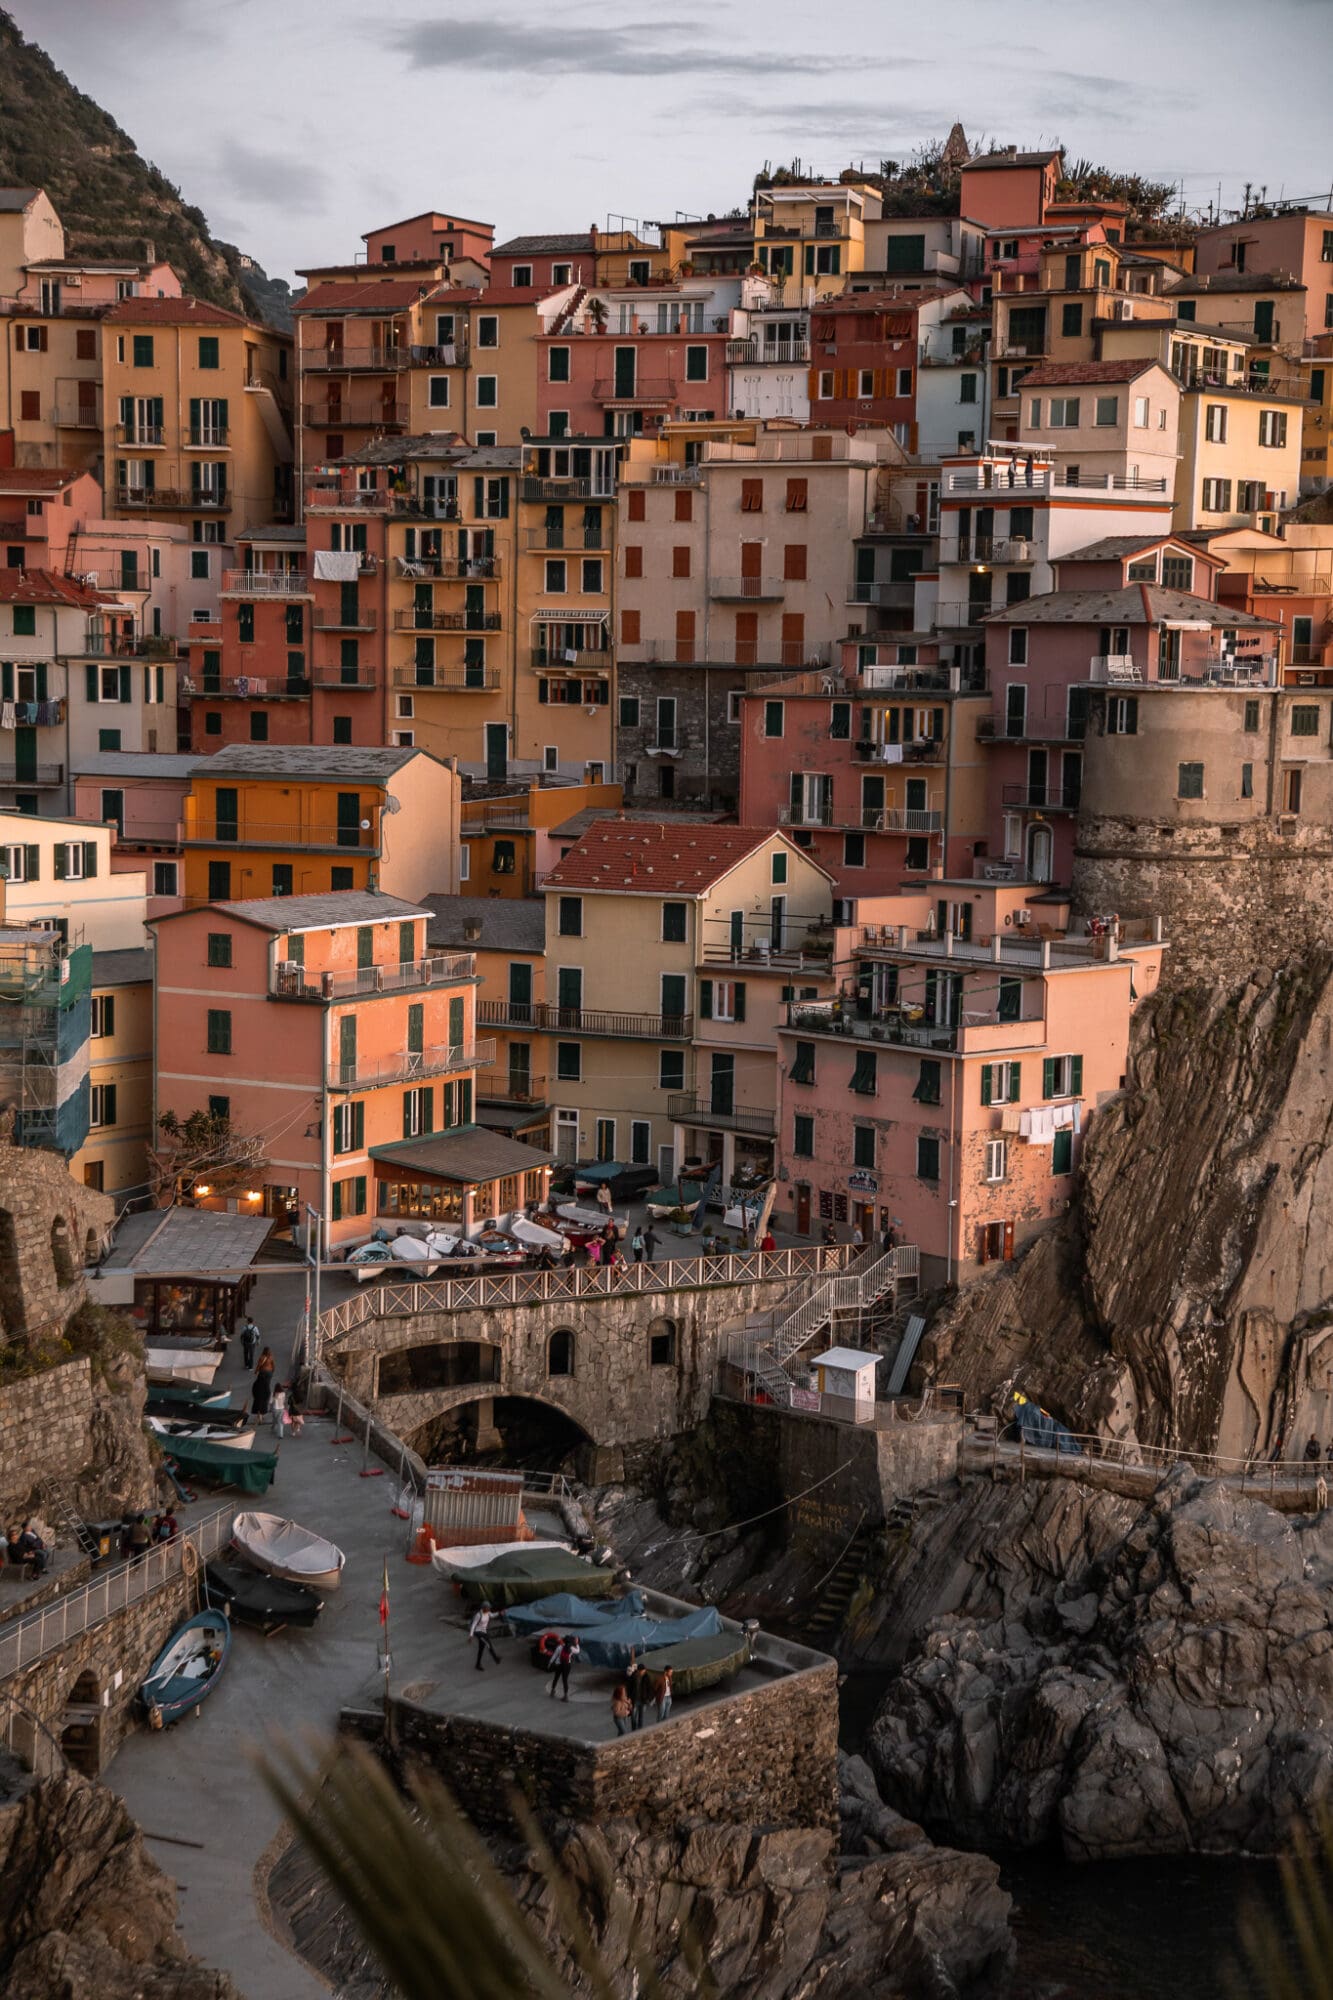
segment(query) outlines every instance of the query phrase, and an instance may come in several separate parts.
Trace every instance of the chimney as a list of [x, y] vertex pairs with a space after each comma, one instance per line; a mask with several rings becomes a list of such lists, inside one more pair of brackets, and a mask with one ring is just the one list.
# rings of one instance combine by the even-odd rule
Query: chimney
[[465, 942], [478, 942], [482, 935], [482, 925], [479, 919], [469, 918], [464, 922], [463, 931]]

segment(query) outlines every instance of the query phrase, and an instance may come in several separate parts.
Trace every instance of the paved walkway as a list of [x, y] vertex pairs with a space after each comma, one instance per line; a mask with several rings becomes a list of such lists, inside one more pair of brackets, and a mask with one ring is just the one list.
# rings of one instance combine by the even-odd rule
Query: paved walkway
[[[280, 1829], [280, 1813], [263, 1785], [256, 1758], [272, 1740], [302, 1746], [311, 1732], [330, 1734], [342, 1707], [375, 1673], [379, 1636], [377, 1610], [385, 1556], [389, 1561], [395, 1680], [432, 1677], [442, 1635], [457, 1648], [457, 1632], [445, 1623], [452, 1604], [446, 1585], [431, 1570], [405, 1563], [406, 1528], [390, 1511], [396, 1494], [391, 1476], [361, 1479], [361, 1447], [333, 1447], [331, 1422], [311, 1418], [301, 1439], [283, 1444], [276, 1484], [261, 1505], [290, 1516], [334, 1539], [348, 1554], [343, 1587], [331, 1595], [313, 1632], [283, 1632], [268, 1638], [238, 1627], [227, 1672], [202, 1711], [161, 1734], [136, 1733], [127, 1740], [105, 1775], [147, 1833], [200, 1841], [199, 1849], [149, 1841], [156, 1860], [181, 1887], [181, 1926], [185, 1942], [204, 1962], [228, 1971], [248, 2000], [312, 2000], [327, 1989], [265, 1929], [253, 1878], [257, 1862]], [[261, 1279], [252, 1301], [256, 1319], [280, 1356], [288, 1350], [304, 1291], [300, 1273]], [[219, 1372], [218, 1382], [240, 1393], [246, 1380], [236, 1342]], [[198, 1512], [225, 1496], [208, 1493]]]

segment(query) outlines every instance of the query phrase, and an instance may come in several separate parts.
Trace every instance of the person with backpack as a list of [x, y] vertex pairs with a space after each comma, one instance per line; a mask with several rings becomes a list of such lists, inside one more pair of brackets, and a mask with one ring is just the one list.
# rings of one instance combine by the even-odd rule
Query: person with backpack
[[570, 1672], [580, 1655], [580, 1644], [576, 1635], [564, 1634], [554, 1658], [547, 1696], [554, 1697], [557, 1684], [561, 1685], [563, 1701], [568, 1701]]

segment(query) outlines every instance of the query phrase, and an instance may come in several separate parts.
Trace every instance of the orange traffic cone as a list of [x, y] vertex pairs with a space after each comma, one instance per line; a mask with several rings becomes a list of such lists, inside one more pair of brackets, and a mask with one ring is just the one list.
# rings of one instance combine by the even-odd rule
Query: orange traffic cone
[[407, 1556], [407, 1562], [419, 1564], [430, 1564], [435, 1544], [432, 1528], [423, 1525], [419, 1530], [414, 1547]]

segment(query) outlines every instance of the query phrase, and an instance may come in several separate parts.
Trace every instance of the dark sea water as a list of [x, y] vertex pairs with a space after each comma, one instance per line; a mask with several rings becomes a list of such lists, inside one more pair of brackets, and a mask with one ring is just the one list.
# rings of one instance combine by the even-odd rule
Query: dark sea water
[[[997, 1854], [1004, 1886], [1013, 1895], [1017, 1964], [1011, 1990], [1014, 2000], [1262, 2000], [1261, 1990], [1245, 1973], [1238, 1931], [1241, 1913], [1258, 1905], [1275, 1916], [1280, 1938], [1288, 1936], [1277, 1869], [1273, 1863], [1246, 1859], [1187, 1857], [1076, 1865], [1049, 1851]], [[843, 1749], [860, 1752], [889, 1674], [878, 1672], [847, 1675], [840, 1694], [840, 1735]]]

